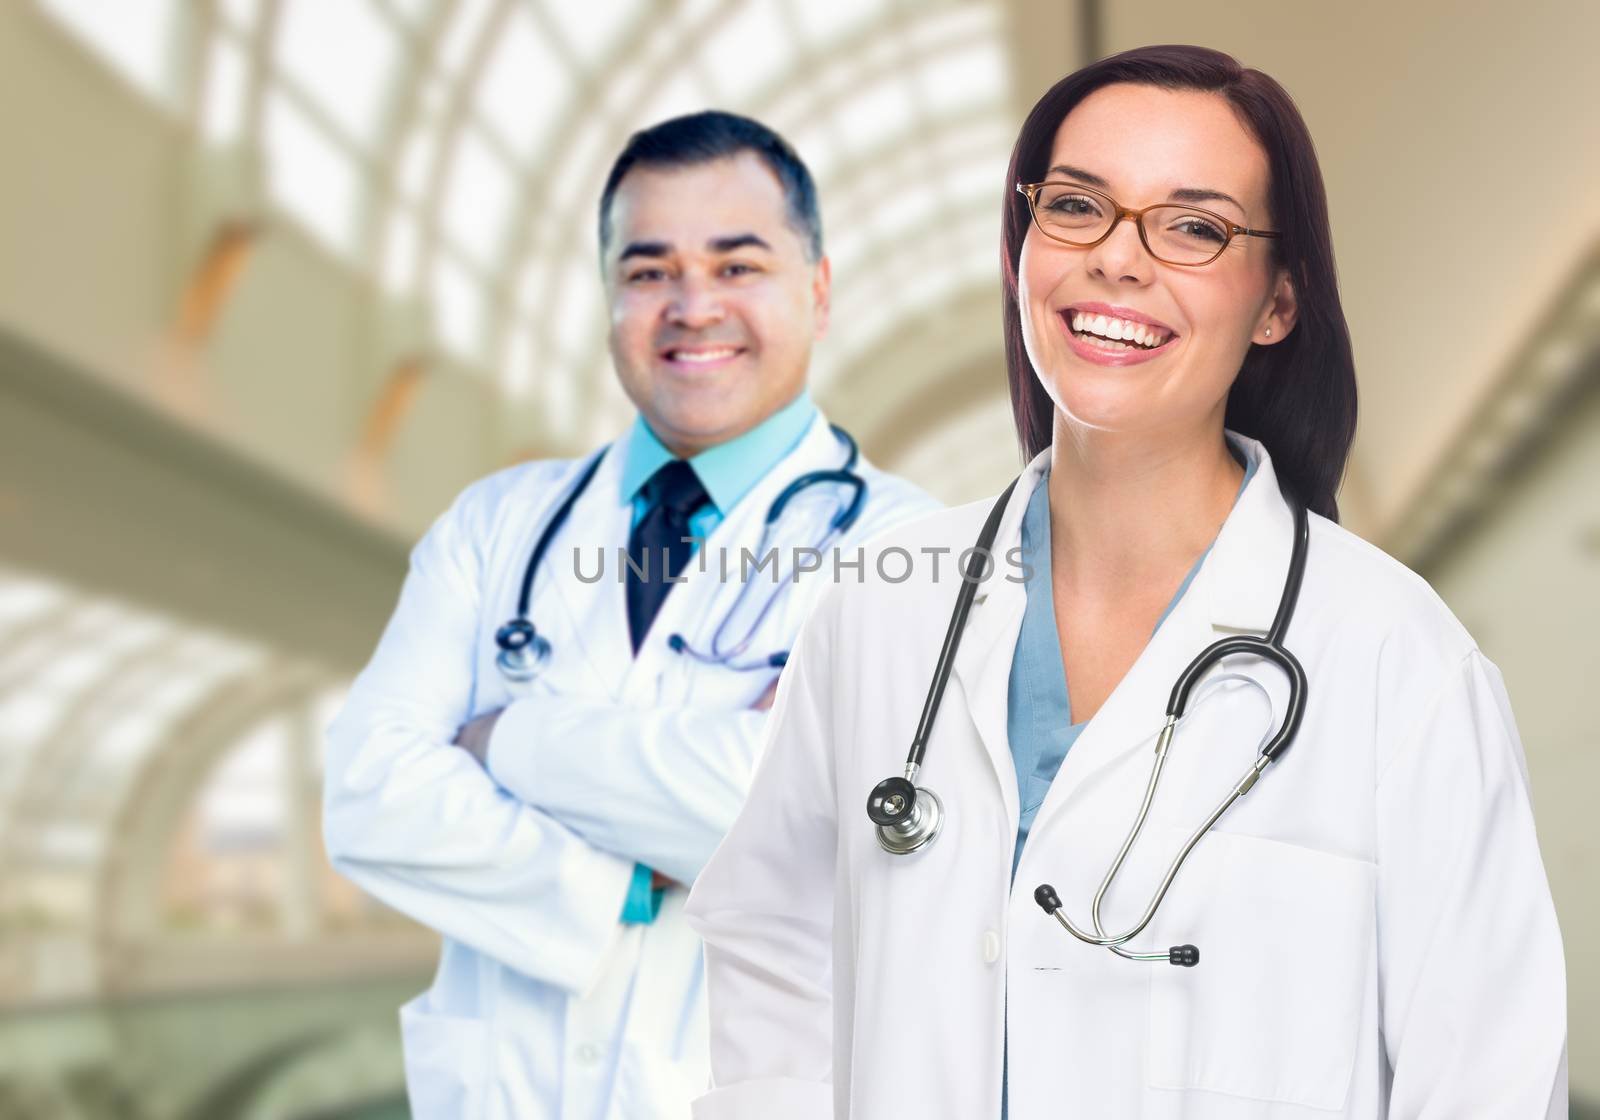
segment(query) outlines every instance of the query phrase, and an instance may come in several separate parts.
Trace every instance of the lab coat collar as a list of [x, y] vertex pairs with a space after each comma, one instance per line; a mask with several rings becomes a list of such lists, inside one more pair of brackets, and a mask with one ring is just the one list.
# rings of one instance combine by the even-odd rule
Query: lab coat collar
[[[1266, 632], [1275, 613], [1291, 549], [1294, 519], [1279, 489], [1270, 457], [1260, 442], [1229, 432], [1228, 437], [1259, 465], [1233, 507], [1192, 584], [1073, 747], [1072, 763], [1064, 768], [1040, 812], [1082, 784], [1094, 768], [1121, 755], [1119, 749], [1153, 736], [1160, 727], [1170, 686], [1190, 660], [1208, 644], [1227, 633]], [[1020, 543], [1021, 525], [1031, 493], [1043, 481], [1051, 453], [1047, 447], [1026, 464], [1009, 498], [993, 544], [996, 571], [979, 589], [952, 669], [997, 776], [1000, 792], [1014, 821], [1018, 812], [1015, 773], [1007, 731], [1007, 694], [1016, 641], [1026, 604], [1026, 591], [1008, 557]]]
[[[782, 490], [804, 472], [842, 467], [848, 453], [820, 411], [813, 408], [811, 421], [792, 450], [761, 475], [700, 546], [704, 550], [702, 561], [691, 560], [683, 569], [683, 581], [671, 590], [643, 639], [637, 656], [629, 665], [623, 688], [624, 699], [640, 704], [654, 701], [661, 671], [683, 664], [683, 655], [669, 649], [669, 636], [681, 632], [702, 649], [710, 644], [712, 633], [731, 611], [743, 585], [739, 577], [741, 550], [759, 551], [769, 509]], [[811, 538], [795, 539], [796, 522], [787, 519], [780, 521], [770, 546], [780, 549], [815, 544]], [[768, 585], [750, 589], [752, 598], [782, 592]], [[719, 557], [725, 553], [728, 559], [728, 577], [724, 580]], [[764, 583], [772, 577], [751, 571], [750, 580]]]
[[1292, 511], [1280, 489], [1270, 455], [1260, 442], [1230, 431], [1228, 438], [1258, 463], [1257, 470], [1226, 520], [1204, 567], [1212, 569], [1212, 577], [1208, 582], [1208, 608], [1212, 627], [1222, 632], [1266, 632], [1270, 627], [1279, 601], [1292, 550], [1294, 526]]
[[[1052, 822], [1070, 812], [1104, 816], [1118, 800], [1096, 795], [1105, 789], [1133, 790], [1144, 780], [1150, 750], [1161, 728], [1175, 682], [1193, 659], [1215, 640], [1243, 632], [1263, 633], [1269, 628], [1283, 586], [1292, 545], [1293, 517], [1280, 491], [1270, 458], [1260, 444], [1229, 433], [1234, 442], [1257, 459], [1257, 470], [1237, 500], [1189, 589], [1158, 629], [1142, 653], [1081, 734], [1042, 803], [1029, 838], [1040, 837], [1032, 857], [1051, 850]], [[1258, 678], [1281, 713], [1281, 674], [1254, 672], [1255, 659], [1246, 655], [1229, 666]], [[1015, 878], [1018, 885], [1039, 881], [1026, 847]]]
[[[681, 630], [690, 634], [698, 629], [690, 620], [714, 616], [739, 589], [735, 579], [723, 585], [717, 565], [709, 560], [704, 569], [692, 559], [663, 603], [635, 658], [628, 631], [625, 588], [617, 576], [617, 549], [626, 546], [631, 524], [632, 504], [622, 498], [623, 445], [620, 440], [610, 446], [594, 479], [575, 505], [566, 525], [554, 543], [535, 587], [535, 600], [547, 585], [582, 635], [583, 650], [596, 674], [616, 699], [647, 700], [666, 651], [666, 635]], [[736, 570], [740, 547], [757, 548], [768, 508], [781, 489], [804, 471], [839, 467], [847, 454], [820, 410], [813, 410], [811, 421], [792, 449], [756, 481], [700, 547], [710, 550], [727, 548]], [[604, 549], [604, 578], [585, 583], [567, 558], [574, 545], [582, 549], [584, 571], [594, 570], [596, 548]], [[558, 484], [552, 502], [575, 480], [569, 477]], [[536, 518], [540, 526], [548, 516], [548, 509]]]
[[[1048, 447], [1037, 454], [1021, 472], [1009, 496], [991, 548], [993, 562], [988, 577], [977, 589], [952, 667], [952, 674], [964, 695], [966, 705], [995, 772], [1001, 798], [1013, 823], [1019, 816], [1017, 785], [1007, 732], [1007, 700], [1009, 676], [1017, 638], [1026, 605], [1026, 590], [1009, 558], [1020, 544], [1021, 526], [1032, 493], [1042, 480], [1051, 455]], [[958, 555], [973, 542], [964, 540], [954, 546]], [[983, 503], [984, 517], [991, 506]]]
[[[1266, 633], [1275, 614], [1283, 581], [1262, 578], [1262, 572], [1286, 572], [1292, 548], [1293, 514], [1279, 487], [1271, 456], [1261, 442], [1228, 430], [1224, 435], [1258, 466], [1225, 521], [1201, 569], [1212, 572], [1206, 604], [1212, 626], [1220, 631]], [[1020, 544], [1021, 523], [1031, 494], [1044, 478], [1050, 461], [1050, 447], [1038, 453], [1024, 468], [1008, 501], [995, 541], [994, 554], [999, 563], [998, 576], [1004, 576], [1008, 550]], [[1007, 589], [1022, 593], [1022, 584], [994, 577], [979, 591], [980, 600], [988, 592], [1001, 591], [1000, 600], [1008, 600]]]
[[[633, 658], [624, 596], [615, 576], [615, 545], [626, 542], [631, 525], [632, 503], [620, 497], [620, 481], [625, 468], [624, 444], [620, 438], [605, 448], [595, 476], [577, 500], [564, 526], [554, 539], [533, 585], [531, 617], [540, 618], [546, 600], [568, 614], [570, 630], [596, 677], [614, 692], [620, 677], [619, 666], [626, 666]], [[517, 554], [524, 563], [560, 498], [575, 484], [586, 459], [575, 464], [543, 497], [543, 505], [529, 526], [527, 539]], [[579, 568], [591, 573], [598, 565], [603, 577], [591, 582], [579, 577]]]
[[[772, 469], [803, 437], [818, 411], [804, 386], [795, 398], [753, 427], [735, 438], [708, 448], [687, 460], [719, 513], [725, 517], [749, 491], [755, 481]], [[641, 413], [614, 451], [623, 458], [619, 484], [623, 501], [631, 501], [644, 483], [675, 457], [651, 429]]]

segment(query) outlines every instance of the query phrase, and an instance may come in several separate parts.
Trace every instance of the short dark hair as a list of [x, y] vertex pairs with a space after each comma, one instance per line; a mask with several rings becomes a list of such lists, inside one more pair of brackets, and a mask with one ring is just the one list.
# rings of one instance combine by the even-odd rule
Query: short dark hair
[[1271, 244], [1275, 262], [1288, 270], [1298, 298], [1298, 319], [1288, 336], [1273, 346], [1251, 346], [1230, 389], [1224, 424], [1266, 445], [1283, 489], [1318, 514], [1337, 520], [1337, 496], [1356, 426], [1357, 394], [1350, 336], [1339, 296], [1324, 184], [1309, 131], [1287, 91], [1264, 72], [1246, 68], [1224, 52], [1195, 46], [1164, 45], [1138, 48], [1101, 59], [1065, 77], [1044, 94], [1030, 112], [1015, 143], [1004, 186], [1002, 263], [1005, 349], [1015, 426], [1028, 459], [1051, 443], [1054, 405], [1035, 375], [1024, 348], [1019, 317], [1017, 265], [1030, 222], [1029, 205], [1013, 185], [1043, 179], [1060, 122], [1092, 92], [1117, 82], [1221, 94], [1263, 149], [1269, 164], [1269, 210], [1279, 238]]
[[753, 119], [720, 110], [708, 110], [669, 119], [633, 134], [612, 165], [599, 200], [598, 215], [599, 243], [603, 252], [610, 239], [610, 205], [625, 175], [635, 167], [682, 167], [704, 163], [750, 151], [759, 157], [778, 179], [785, 196], [790, 224], [804, 241], [809, 259], [819, 261], [823, 252], [822, 227], [813, 177], [792, 146], [773, 130]]

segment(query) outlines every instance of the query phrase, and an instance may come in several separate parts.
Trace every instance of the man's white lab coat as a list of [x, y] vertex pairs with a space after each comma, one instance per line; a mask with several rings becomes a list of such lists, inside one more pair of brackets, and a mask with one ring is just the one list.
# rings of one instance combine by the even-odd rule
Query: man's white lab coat
[[[613, 446], [551, 546], [534, 587], [529, 617], [554, 646], [548, 675], [514, 691], [495, 668], [495, 630], [514, 616], [518, 588], [538, 534], [587, 461], [531, 462], [469, 486], [417, 545], [396, 612], [327, 736], [324, 838], [335, 866], [378, 898], [443, 935], [442, 959], [432, 988], [402, 1009], [408, 1090], [416, 1117], [613, 1120], [688, 1116], [688, 1101], [706, 1086], [706, 1023], [701, 945], [682, 918], [683, 890], [669, 891], [654, 923], [622, 925], [619, 919], [636, 861], [691, 884], [743, 802], [767, 712], [750, 709], [776, 674], [705, 666], [667, 648], [667, 635], [680, 630], [703, 649], [737, 595], [740, 548], [756, 553], [769, 503], [804, 471], [839, 467], [845, 452], [819, 414], [791, 453], [754, 486], [711, 534], [667, 597], [636, 659], [631, 651], [618, 551], [628, 540], [632, 509], [619, 495], [622, 445]], [[863, 461], [856, 468], [869, 485], [865, 511], [840, 546], [850, 558], [860, 542], [899, 518], [935, 507], [925, 494]], [[783, 590], [750, 646], [758, 654], [787, 649], [830, 566]], [[831, 514], [840, 488], [813, 487], [775, 543], [785, 548], [815, 544], [815, 503]], [[504, 707], [485, 770], [451, 739], [476, 714]], [[758, 603], [776, 588], [769, 574], [756, 574], [748, 598]], [[718, 559], [726, 549], [734, 579], [722, 581]]]

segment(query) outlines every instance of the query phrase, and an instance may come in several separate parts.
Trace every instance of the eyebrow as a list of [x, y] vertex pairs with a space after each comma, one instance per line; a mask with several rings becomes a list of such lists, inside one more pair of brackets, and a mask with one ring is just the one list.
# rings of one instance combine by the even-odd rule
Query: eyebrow
[[[1247, 213], [1246, 208], [1234, 197], [1224, 192], [1206, 188], [1179, 188], [1169, 193], [1169, 200], [1186, 202], [1225, 201], [1231, 203], [1242, 212]], [[1079, 168], [1068, 165], [1055, 165], [1048, 170], [1050, 174], [1060, 174], [1109, 193], [1110, 185], [1103, 177]]]
[[667, 242], [653, 241], [655, 242], [631, 242], [622, 251], [619, 257], [619, 262], [637, 257], [658, 258], [669, 255], [671, 247]]
[[771, 245], [762, 238], [750, 232], [713, 239], [708, 244], [713, 252], [724, 253], [747, 247], [753, 247], [772, 251]]
[[[751, 231], [713, 238], [707, 242], [707, 247], [714, 253], [728, 253], [743, 248], [752, 247], [772, 251], [771, 245], [764, 239]], [[629, 243], [622, 251], [618, 258], [619, 262], [638, 257], [649, 258], [661, 258], [670, 255], [673, 250], [671, 243], [660, 241], [638, 241]]]

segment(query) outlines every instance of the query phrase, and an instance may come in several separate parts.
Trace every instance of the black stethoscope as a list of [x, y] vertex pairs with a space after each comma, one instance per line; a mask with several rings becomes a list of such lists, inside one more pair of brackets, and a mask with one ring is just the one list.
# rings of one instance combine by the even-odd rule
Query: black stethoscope
[[[540, 674], [552, 653], [551, 642], [540, 634], [528, 616], [532, 588], [536, 574], [550, 544], [597, 471], [606, 449], [596, 453], [545, 525], [535, 545], [523, 575], [515, 616], [497, 630], [495, 638], [498, 649], [496, 664], [505, 679], [515, 682], [528, 682]], [[848, 454], [841, 468], [812, 470], [797, 477], [778, 494], [767, 510], [757, 557], [765, 556], [777, 524], [792, 499], [806, 488], [820, 484], [842, 485], [852, 490], [850, 501], [843, 503], [814, 549], [818, 551], [856, 522], [867, 496], [867, 483], [855, 470], [859, 452], [854, 438], [837, 424], [829, 426]], [[783, 667], [789, 651], [779, 651], [754, 660], [738, 661], [781, 593], [781, 580], [773, 579], [775, 588], [749, 625], [743, 638], [729, 647], [722, 643], [729, 619], [738, 614], [751, 581], [743, 581], [732, 606], [713, 634], [709, 651], [695, 650], [680, 633], [669, 636], [670, 648], [700, 661], [742, 671]]]
[[[1292, 554], [1276, 614], [1265, 639], [1247, 635], [1222, 638], [1204, 649], [1179, 676], [1172, 691], [1156, 745], [1155, 760], [1136, 820], [1091, 903], [1094, 934], [1079, 929], [1063, 914], [1061, 901], [1052, 885], [1042, 883], [1033, 894], [1037, 903], [1072, 935], [1087, 944], [1104, 947], [1128, 960], [1162, 960], [1189, 967], [1199, 962], [1198, 948], [1183, 944], [1162, 952], [1134, 952], [1123, 947], [1147, 927], [1185, 859], [1203, 836], [1238, 798], [1249, 792], [1267, 766], [1281, 756], [1295, 738], [1304, 714], [1307, 685], [1304, 669], [1283, 644], [1303, 580], [1309, 537], [1309, 517], [1303, 505], [1290, 501], [1295, 527]], [[1192, 688], [1210, 667], [1235, 654], [1253, 654], [1280, 667], [1289, 681], [1287, 712], [1275, 735], [1260, 748], [1257, 758], [1218, 806], [1183, 844], [1138, 922], [1121, 934], [1106, 935], [1100, 917], [1101, 903], [1143, 827], [1155, 795], [1176, 725], [1183, 718]], [[1015, 478], [991, 508], [969, 561], [910, 750], [904, 775], [885, 779], [872, 789], [866, 806], [880, 845], [891, 854], [906, 855], [929, 846], [940, 832], [945, 814], [942, 803], [930, 789], [914, 785], [977, 587], [982, 578], [999, 523], [1016, 483]]]

